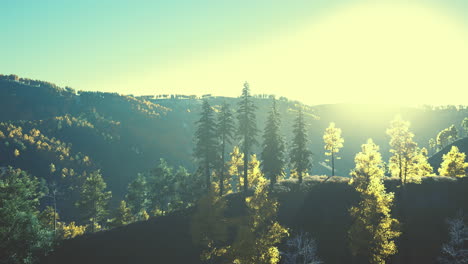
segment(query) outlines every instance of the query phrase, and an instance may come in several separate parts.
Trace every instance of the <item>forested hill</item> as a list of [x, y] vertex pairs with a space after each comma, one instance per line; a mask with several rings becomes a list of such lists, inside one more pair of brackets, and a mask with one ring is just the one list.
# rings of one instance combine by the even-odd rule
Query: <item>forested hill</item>
[[[0, 157], [0, 166], [11, 166], [23, 169], [36, 176], [67, 185], [73, 185], [73, 177], [99, 168], [116, 202], [124, 197], [128, 183], [139, 173], [154, 167], [161, 157], [173, 166], [184, 166], [190, 171], [196, 170], [192, 156], [195, 122], [200, 116], [201, 98], [194, 96], [167, 95], [163, 96], [144, 96], [138, 97], [109, 93], [76, 91], [68, 87], [62, 88], [47, 82], [27, 79], [12, 75], [0, 75]], [[411, 122], [411, 128], [419, 145], [427, 147], [429, 138], [435, 138], [438, 132], [453, 124], [457, 126], [468, 113], [467, 108], [445, 107], [407, 108], [394, 106], [338, 104], [336, 105], [306, 106], [306, 119], [313, 158], [312, 174], [330, 174], [329, 168], [323, 165], [325, 159], [322, 135], [331, 121], [343, 130], [344, 146], [340, 153], [341, 159], [336, 162], [336, 174], [346, 176], [353, 165], [355, 155], [370, 136], [380, 147], [385, 160], [389, 158], [388, 147], [388, 138], [385, 133], [391, 119], [397, 114]], [[286, 139], [286, 147], [289, 149], [293, 122], [299, 102], [280, 97], [277, 103], [282, 122], [281, 130]], [[262, 131], [271, 103], [270, 95], [258, 95], [253, 97], [257, 110], [257, 127]], [[237, 108], [238, 98], [206, 96], [206, 100], [217, 110], [223, 102], [228, 102], [233, 110]], [[258, 144], [254, 152], [261, 153]], [[262, 141], [259, 133], [258, 142]]]

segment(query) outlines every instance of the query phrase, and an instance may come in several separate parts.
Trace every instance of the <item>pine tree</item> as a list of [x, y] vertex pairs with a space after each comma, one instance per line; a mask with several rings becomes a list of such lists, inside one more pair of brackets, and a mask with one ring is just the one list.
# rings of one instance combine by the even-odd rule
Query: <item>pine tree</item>
[[337, 159], [341, 158], [336, 156], [339, 151], [343, 146], [344, 139], [341, 136], [341, 129], [335, 127], [335, 123], [331, 122], [329, 126], [325, 131], [323, 138], [325, 145], [324, 147], [326, 151], [325, 154], [327, 156], [331, 156], [331, 160], [330, 160], [332, 168], [332, 175], [330, 176], [335, 176], [335, 156]]
[[51, 249], [54, 235], [50, 225], [49, 226], [43, 225], [39, 219], [38, 213], [39, 201], [44, 195], [41, 191], [41, 185], [37, 178], [29, 175], [25, 172], [19, 169], [8, 168], [0, 168], [0, 263], [32, 263], [36, 261], [37, 253], [42, 254]]
[[126, 225], [130, 223], [134, 222], [134, 218], [129, 207], [127, 207], [127, 203], [123, 200], [122, 200], [119, 205], [115, 213], [115, 217], [112, 222], [113, 226], [116, 227]]
[[214, 112], [207, 100], [203, 100], [202, 106], [202, 110], [200, 119], [196, 122], [197, 128], [195, 135], [195, 142], [194, 155], [199, 164], [199, 166], [205, 174], [206, 180], [206, 188], [210, 188], [211, 184], [211, 168], [216, 166], [218, 152], [218, 148], [216, 140], [216, 123], [214, 119]]
[[272, 107], [267, 118], [266, 124], [263, 137], [263, 150], [261, 154], [262, 160], [262, 166], [264, 174], [270, 179], [270, 184], [273, 185], [277, 182], [277, 178], [283, 174], [284, 163], [284, 152], [285, 150], [283, 138], [280, 134], [280, 117], [276, 105], [276, 101], [273, 97]]
[[244, 191], [247, 191], [249, 186], [248, 177], [248, 167], [250, 154], [253, 146], [257, 143], [256, 136], [258, 132], [256, 122], [255, 112], [256, 108], [251, 98], [249, 84], [245, 82], [239, 104], [239, 108], [237, 114], [239, 128], [238, 132], [241, 138], [241, 150], [244, 155], [244, 167], [243, 172], [244, 186]]
[[89, 221], [91, 225], [92, 232], [95, 232], [97, 226], [99, 226], [99, 222], [102, 221], [108, 212], [108, 203], [112, 195], [110, 191], [105, 191], [107, 186], [102, 177], [99, 171], [94, 171], [86, 178], [81, 188], [81, 192], [79, 201], [76, 204], [78, 208], [82, 211], [83, 218]]
[[299, 183], [302, 183], [303, 178], [303, 174], [311, 167], [311, 162], [310, 160], [312, 152], [307, 148], [308, 142], [307, 135], [302, 108], [299, 108], [298, 115], [295, 121], [293, 128], [293, 140], [291, 150], [291, 160], [292, 166], [295, 171], [298, 175]]
[[392, 176], [399, 178], [403, 187], [407, 183], [414, 182], [419, 183], [421, 180], [421, 176], [427, 176], [414, 173], [418, 171], [413, 166], [419, 167], [420, 158], [418, 155], [420, 151], [413, 139], [414, 135], [413, 133], [409, 131], [409, 122], [403, 121], [400, 117], [396, 117], [391, 123], [390, 129], [387, 129], [387, 134], [391, 137], [390, 142], [391, 147], [390, 151], [393, 155], [390, 159], [389, 166]]
[[379, 147], [370, 139], [362, 147], [362, 151], [356, 155], [355, 159], [356, 167], [352, 170], [350, 183], [360, 195], [361, 199], [358, 206], [354, 206], [349, 210], [353, 221], [352, 225], [348, 233], [350, 241], [351, 253], [361, 261], [365, 259], [370, 263], [380, 263], [384, 264], [386, 259], [397, 252], [397, 250], [394, 240], [401, 234], [398, 230], [399, 226], [399, 221], [391, 217], [391, 210], [394, 194], [386, 192], [383, 182], [384, 173], [383, 164], [379, 151]]
[[464, 131], [464, 136], [467, 137], [468, 137], [468, 117], [465, 117], [461, 123], [461, 126]]
[[224, 102], [218, 115], [217, 130], [217, 134], [219, 138], [220, 143], [220, 149], [221, 157], [218, 172], [219, 170], [219, 194], [222, 195], [225, 193], [225, 181], [230, 179], [226, 179], [228, 175], [226, 175], [226, 168], [225, 159], [226, 145], [231, 143], [234, 136], [234, 126], [233, 115], [230, 109], [228, 103]]
[[148, 191], [147, 180], [144, 175], [139, 173], [134, 181], [133, 181], [128, 185], [126, 198], [128, 202], [128, 205], [134, 214], [136, 214], [142, 210], [148, 210], [148, 205], [149, 201], [148, 196]]
[[150, 170], [149, 175], [145, 178], [147, 179], [148, 201], [148, 207], [153, 213], [153, 215], [165, 214], [169, 209], [169, 204], [173, 198], [174, 194], [174, 183], [173, 179], [174, 177], [173, 168], [169, 166], [165, 160], [161, 158], [158, 165], [154, 168]]
[[465, 177], [467, 174], [468, 163], [465, 162], [466, 154], [459, 151], [458, 147], [452, 146], [451, 150], [446, 154], [443, 155], [443, 161], [438, 171], [441, 176], [458, 177]]

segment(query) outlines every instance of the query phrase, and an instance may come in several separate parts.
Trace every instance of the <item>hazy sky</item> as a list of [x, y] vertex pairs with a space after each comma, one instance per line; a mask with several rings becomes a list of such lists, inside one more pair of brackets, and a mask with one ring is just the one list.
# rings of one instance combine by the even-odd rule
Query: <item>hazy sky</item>
[[253, 93], [272, 93], [313, 104], [345, 102], [396, 103], [409, 104], [468, 104], [468, 3], [463, 0], [366, 1], [320, 0], [257, 1], [253, 0], [146, 1], [92, 0], [67, 1], [5, 0], [0, 4], [0, 73], [44, 80], [81, 90], [97, 90], [139, 95], [167, 93], [194, 94], [239, 95], [244, 81], [250, 82]]

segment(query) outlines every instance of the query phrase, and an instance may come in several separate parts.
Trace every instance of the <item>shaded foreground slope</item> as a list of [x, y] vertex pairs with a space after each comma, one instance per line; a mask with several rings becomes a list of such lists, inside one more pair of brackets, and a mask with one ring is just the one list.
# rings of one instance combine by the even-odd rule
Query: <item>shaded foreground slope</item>
[[[114, 263], [200, 263], [198, 259], [199, 249], [192, 245], [190, 233], [190, 216], [194, 210], [188, 210], [143, 222], [136, 223], [123, 227], [66, 241], [48, 258], [44, 259], [42, 263]], [[411, 184], [407, 185], [405, 192], [395, 187], [396, 183], [392, 181], [386, 181], [388, 189], [396, 192], [394, 215], [403, 223], [402, 228], [403, 233], [398, 242], [398, 253], [389, 263], [435, 263], [440, 253], [441, 244], [447, 240], [447, 227], [444, 220], [448, 217], [453, 217], [460, 208], [468, 212], [468, 179], [427, 178], [421, 185]], [[295, 184], [290, 182], [282, 186], [277, 194], [280, 202], [279, 221], [294, 232], [302, 230], [311, 233], [318, 242], [318, 255], [327, 263], [349, 263], [351, 258], [348, 248], [347, 231], [351, 223], [347, 209], [358, 201], [358, 196], [344, 179], [339, 182], [321, 183], [317, 181], [309, 182], [308, 191], [297, 191]], [[230, 210], [238, 212], [239, 195], [231, 195]]]

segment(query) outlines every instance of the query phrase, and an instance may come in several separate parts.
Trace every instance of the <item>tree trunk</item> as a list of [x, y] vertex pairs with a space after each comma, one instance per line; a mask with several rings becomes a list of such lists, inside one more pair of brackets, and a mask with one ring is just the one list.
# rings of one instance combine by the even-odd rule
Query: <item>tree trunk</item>
[[53, 194], [54, 208], [54, 237], [56, 237], [56, 233], [57, 219], [56, 214], [57, 216], [57, 212], [56, 197], [56, 192], [57, 191], [53, 190]]
[[332, 176], [335, 176], [335, 171], [334, 168], [335, 170], [334, 165], [334, 152], [332, 148]]
[[248, 188], [248, 161], [249, 163], [248, 151], [244, 151], [244, 170], [243, 174], [244, 182], [244, 192], [247, 192]]
[[225, 142], [224, 137], [222, 143], [221, 161], [221, 165], [220, 182], [220, 196], [222, 196], [224, 191], [224, 182], [225, 164]]

